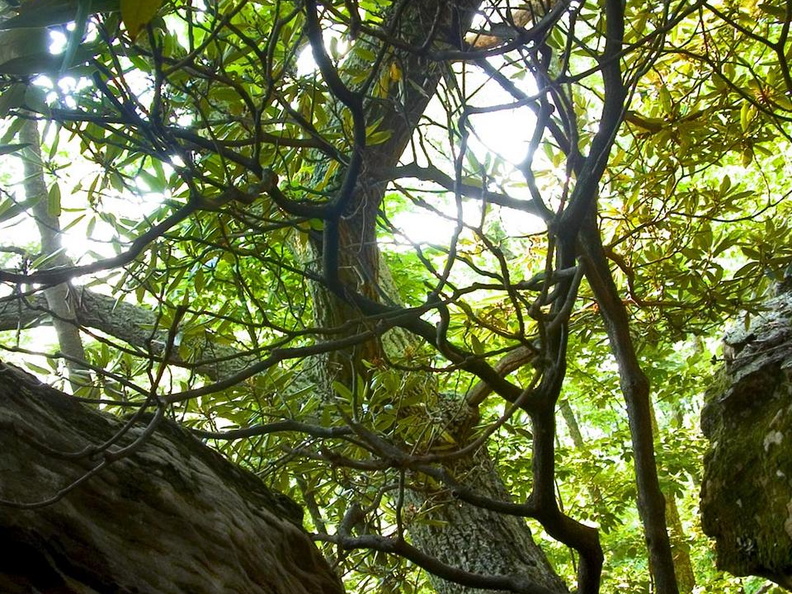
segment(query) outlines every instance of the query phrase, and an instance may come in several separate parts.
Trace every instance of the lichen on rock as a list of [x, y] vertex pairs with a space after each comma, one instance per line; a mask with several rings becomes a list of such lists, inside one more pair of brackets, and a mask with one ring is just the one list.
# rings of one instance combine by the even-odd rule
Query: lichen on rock
[[769, 301], [765, 312], [748, 326], [730, 330], [724, 340], [724, 366], [716, 375], [706, 396], [700, 424], [711, 445], [705, 457], [701, 497], [702, 526], [706, 534], [715, 538], [718, 567], [735, 575], [758, 575], [792, 589], [792, 294], [784, 292]]

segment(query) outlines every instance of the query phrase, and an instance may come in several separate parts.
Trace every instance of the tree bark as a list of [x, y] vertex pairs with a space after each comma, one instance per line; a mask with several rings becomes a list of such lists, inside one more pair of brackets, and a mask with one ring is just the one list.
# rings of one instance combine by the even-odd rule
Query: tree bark
[[[378, 39], [366, 40], [382, 60], [378, 64], [389, 87], [385, 96], [366, 97], [345, 86], [325, 50], [319, 11], [319, 3], [307, 0], [301, 5], [307, 12], [306, 26], [321, 73], [337, 100], [329, 113], [346, 113], [348, 126], [338, 126], [345, 133], [354, 127], [354, 139], [332, 183], [326, 183], [328, 162], [316, 167], [314, 188], [318, 195], [332, 196], [312, 209], [311, 201], [280, 200], [278, 206], [300, 218], [322, 219], [321, 239], [315, 242], [312, 276], [323, 280], [315, 306], [320, 327], [336, 329], [350, 321], [358, 323], [358, 330], [371, 328], [370, 320], [360, 306], [364, 298], [373, 302], [382, 294], [375, 224], [387, 185], [380, 173], [396, 167], [416, 127], [448, 64], [428, 57], [424, 50], [446, 49], [464, 36], [477, 3], [472, 0], [445, 0], [393, 2], [390, 17], [385, 19], [384, 36], [402, 42], [386, 49]], [[448, 563], [487, 574], [502, 571], [529, 576], [556, 592], [566, 591], [534, 543], [525, 521], [513, 516], [496, 516], [485, 509], [443, 499], [443, 491], [423, 490], [416, 484], [416, 491], [429, 507], [439, 501], [445, 507], [436, 513], [447, 519], [446, 530], [413, 530], [413, 538], [426, 550], [444, 558]], [[498, 500], [508, 499], [483, 448], [478, 453], [447, 466], [451, 474], [470, 483], [475, 491]], [[355, 351], [328, 358], [325, 388], [330, 388], [333, 380], [348, 383], [379, 355], [377, 340]], [[540, 419], [544, 447], [544, 478], [552, 478], [553, 402], [548, 402]], [[561, 532], [562, 517], [555, 503], [552, 481], [543, 480], [544, 493], [540, 499], [545, 517]], [[455, 349], [448, 339], [415, 331], [445, 354]], [[377, 133], [391, 134], [384, 142], [369, 147], [366, 143], [367, 126], [378, 123]], [[466, 359], [491, 371], [487, 363], [459, 350], [454, 364]], [[592, 565], [594, 575], [586, 592], [596, 591], [602, 559]], [[470, 589], [438, 582], [438, 588], [444, 592], [474, 592]], [[467, 426], [453, 436], [458, 444], [468, 443]], [[430, 414], [437, 413], [437, 393], [425, 403]], [[486, 380], [496, 386], [499, 379], [493, 372]], [[559, 389], [563, 370], [556, 375]], [[350, 64], [342, 61], [340, 71]], [[321, 233], [311, 232], [314, 239]]]
[[26, 594], [36, 591], [69, 594], [112, 593], [175, 594], [258, 593], [339, 594], [344, 591], [339, 581], [301, 527], [302, 510], [285, 496], [269, 491], [256, 476], [233, 465], [174, 424], [150, 414], [129, 425], [126, 435], [120, 436], [127, 422], [89, 409], [16, 368], [0, 363], [0, 500], [0, 538], [5, 546], [0, 561], [0, 590], [10, 594]]
[[[143, 356], [163, 357], [168, 333], [166, 328], [157, 330], [158, 318], [154, 311], [84, 288], [75, 290], [77, 297], [73, 300], [74, 318], [72, 325], [99, 331], [134, 348]], [[208, 339], [187, 339], [187, 345], [190, 351], [197, 353], [189, 363], [181, 359], [177, 349], [172, 349], [169, 354], [168, 363], [176, 366], [189, 367], [198, 373], [214, 381], [235, 375], [255, 361], [255, 357], [226, 345], [216, 344]], [[52, 314], [45, 296], [40, 294], [28, 300], [9, 300], [0, 305], [0, 332], [40, 326], [52, 322]]]
[[[423, 491], [412, 498], [418, 508], [425, 504], [434, 510], [426, 519], [442, 523], [442, 527], [425, 522], [412, 522], [410, 530], [416, 543], [428, 553], [453, 566], [484, 574], [523, 575], [555, 592], [567, 592], [566, 588], [549, 565], [545, 556], [533, 541], [530, 529], [522, 518], [511, 516], [461, 503], [451, 497], [448, 491]], [[101, 331], [136, 348], [145, 349], [154, 348], [160, 355], [167, 337], [156, 335], [153, 342], [151, 330], [156, 322], [156, 317], [152, 312], [85, 289], [78, 300], [77, 319], [80, 325]], [[483, 449], [475, 455], [457, 462], [449, 470], [454, 476], [466, 478], [466, 484], [480, 494], [500, 501], [509, 501], [509, 496], [498, 475], [493, 462]], [[232, 348], [206, 346], [206, 352], [219, 349], [216, 354], [224, 359], [216, 363], [195, 362], [197, 371], [215, 380], [230, 376], [244, 368], [247, 359], [235, 356]], [[42, 296], [38, 301], [20, 309], [15, 305], [0, 313], [0, 330], [13, 330], [20, 321], [23, 327], [31, 326], [42, 320], [47, 305]], [[466, 587], [438, 578], [432, 578], [438, 592], [453, 594], [476, 594], [482, 590]], [[468, 439], [460, 434], [464, 424], [448, 425], [457, 440]], [[410, 340], [406, 333], [399, 332], [401, 340]], [[466, 407], [465, 403], [457, 402], [453, 408]], [[427, 394], [434, 402], [437, 395]], [[390, 291], [394, 290], [390, 283], [386, 283]]]
[[632, 443], [638, 500], [638, 510], [644, 529], [651, 571], [658, 594], [679, 594], [671, 545], [668, 533], [665, 514], [665, 498], [660, 487], [654, 448], [654, 439], [652, 423], [649, 380], [641, 368], [630, 331], [629, 318], [607, 263], [593, 212], [585, 221], [582, 231], [581, 243], [587, 278], [597, 301], [609, 340], [611, 349], [618, 364], [621, 388], [626, 405]]
[[[59, 217], [50, 210], [49, 200], [44, 173], [41, 148], [41, 139], [36, 120], [28, 120], [23, 123], [19, 133], [20, 141], [28, 146], [25, 150], [26, 154], [23, 158], [24, 180], [23, 184], [27, 201], [33, 201], [31, 209], [39, 231], [42, 256], [51, 258], [43, 267], [69, 266], [73, 264], [62, 251], [61, 231]], [[85, 361], [85, 352], [76, 321], [74, 290], [68, 282], [44, 288], [44, 293], [57, 337], [60, 351], [66, 356], [66, 368], [72, 393], [76, 393], [83, 387], [90, 385], [91, 375], [81, 361]]]
[[[666, 515], [677, 577], [681, 594], [690, 594], [695, 587], [695, 577], [683, 527], [676, 502], [674, 496], [667, 496], [666, 501]], [[587, 446], [573, 409], [567, 400], [562, 400], [559, 404], [559, 408], [565, 421], [575, 448], [584, 452]], [[602, 492], [597, 483], [590, 483], [587, 487], [593, 503], [597, 506], [601, 505], [605, 501]], [[654, 413], [652, 411], [653, 427], [657, 430]]]
[[[666, 495], [666, 518], [678, 585], [681, 594], [691, 594], [696, 586], [695, 576], [683, 525], [680, 517], [676, 499], [673, 495]], [[659, 438], [656, 447], [661, 455], [659, 437], [660, 431], [655, 412], [654, 404], [650, 402], [650, 409], [653, 432]]]
[[[446, 563], [475, 573], [521, 576], [550, 592], [565, 593], [569, 590], [552, 568], [545, 554], [535, 543], [530, 529], [524, 519], [464, 503], [454, 498], [449, 490], [430, 489], [415, 492], [410, 498], [416, 505], [425, 506], [428, 511], [423, 519], [410, 524], [410, 533], [413, 539], [426, 552]], [[511, 497], [506, 489], [488, 452], [483, 449], [444, 467], [448, 472], [464, 481], [465, 486], [479, 494], [497, 501], [511, 502]], [[439, 594], [482, 594], [493, 591], [473, 588], [432, 577], [432, 583]]]
[[[575, 448], [582, 452], [586, 451], [587, 447], [586, 442], [581, 431], [574, 412], [568, 400], [561, 400], [558, 407], [564, 419], [572, 441]], [[605, 499], [599, 486], [596, 482], [591, 482], [586, 487], [589, 492], [593, 504], [596, 506], [602, 505]]]

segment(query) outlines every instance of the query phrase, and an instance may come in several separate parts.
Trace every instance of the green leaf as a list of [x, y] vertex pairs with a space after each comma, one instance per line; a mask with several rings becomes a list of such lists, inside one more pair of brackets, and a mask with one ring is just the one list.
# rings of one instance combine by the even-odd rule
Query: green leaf
[[749, 102], [745, 101], [741, 106], [740, 115], [740, 125], [743, 132], [745, 132], [749, 129], [751, 122], [753, 118], [756, 114], [756, 109], [754, 105]]
[[45, 89], [35, 85], [31, 85], [27, 87], [25, 94], [25, 107], [31, 111], [44, 115], [46, 117], [52, 115], [46, 100], [47, 96]]
[[12, 84], [0, 97], [0, 117], [6, 117], [11, 110], [22, 106], [24, 102], [27, 85], [22, 83]]
[[787, 9], [767, 3], [758, 3], [758, 8], [764, 12], [776, 18], [781, 22], [785, 21], [787, 17]]
[[[0, 22], [0, 30], [37, 28], [69, 23], [74, 20], [78, 10], [78, 4], [73, 0], [27, 0], [20, 6], [19, 15], [10, 19]], [[90, 0], [90, 14], [116, 11], [120, 9], [120, 0]]]
[[729, 176], [725, 175], [722, 180], [719, 188], [719, 192], [721, 196], [725, 196], [728, 192], [731, 186], [731, 181]]
[[342, 399], [348, 402], [352, 402], [353, 396], [352, 391], [344, 384], [335, 380], [332, 384], [334, 390], [338, 395]]
[[30, 146], [30, 143], [24, 143], [20, 144], [10, 144], [0, 145], [0, 155], [5, 155], [13, 153]]
[[25, 366], [30, 370], [35, 373], [41, 374], [46, 376], [52, 373], [52, 370], [41, 366], [36, 364], [29, 361], [25, 361]]
[[473, 351], [476, 355], [482, 355], [487, 351], [484, 345], [475, 335], [471, 335], [471, 343]]
[[13, 218], [23, 211], [19, 204], [10, 198], [8, 198], [0, 202], [0, 223], [4, 222]]
[[47, 211], [49, 216], [57, 218], [61, 213], [61, 193], [59, 184], [56, 182], [49, 188], [47, 203]]
[[0, 31], [0, 68], [5, 73], [8, 64], [23, 58], [28, 58], [34, 56], [52, 55], [49, 51], [49, 46], [50, 42], [49, 33], [46, 28], [37, 28], [35, 29]]
[[156, 15], [163, 3], [163, 0], [120, 0], [120, 7], [122, 20], [126, 29], [132, 39], [135, 39], [145, 27]]
[[664, 112], [669, 113], [673, 113], [673, 103], [670, 92], [668, 90], [665, 86], [661, 86], [659, 90], [659, 98]]
[[45, 268], [47, 263], [54, 261], [56, 258], [65, 253], [66, 248], [61, 248], [49, 254], [46, 254], [41, 256], [33, 261], [31, 265], [34, 269], [39, 268], [37, 269]]

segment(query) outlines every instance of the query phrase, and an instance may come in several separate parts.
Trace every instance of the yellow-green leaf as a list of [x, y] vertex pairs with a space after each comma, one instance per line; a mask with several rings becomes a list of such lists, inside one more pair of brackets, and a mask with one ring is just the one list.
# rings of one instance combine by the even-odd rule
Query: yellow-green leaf
[[163, 3], [163, 0], [121, 0], [121, 15], [124, 25], [132, 39], [135, 39], [141, 31], [156, 15]]
[[743, 102], [740, 113], [740, 122], [742, 131], [745, 132], [747, 131], [754, 116], [757, 112], [756, 108], [748, 102]]
[[61, 213], [61, 194], [59, 185], [56, 181], [51, 187], [48, 193], [47, 212], [52, 217], [59, 217]]
[[746, 167], [751, 164], [754, 158], [754, 152], [751, 147], [746, 147], [742, 149], [741, 156], [742, 166]]

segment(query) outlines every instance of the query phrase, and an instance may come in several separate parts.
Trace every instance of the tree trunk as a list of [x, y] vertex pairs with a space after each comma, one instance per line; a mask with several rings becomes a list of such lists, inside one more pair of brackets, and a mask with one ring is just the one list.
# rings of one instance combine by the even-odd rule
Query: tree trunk
[[[372, 326], [366, 315], [346, 296], [354, 293], [375, 301], [400, 302], [382, 262], [376, 240], [376, 220], [387, 186], [377, 175], [397, 166], [444, 72], [445, 65], [414, 52], [388, 48], [401, 72], [400, 85], [392, 85], [386, 96], [360, 105], [368, 123], [379, 120], [378, 132], [389, 131], [388, 140], [373, 146], [356, 146], [352, 149], [363, 165], [348, 196], [339, 195], [338, 200], [346, 200], [346, 208], [333, 219], [326, 219], [322, 238], [313, 242], [312, 261], [319, 262], [325, 282], [315, 288], [314, 309], [317, 327], [338, 329], [346, 322], [350, 334]], [[424, 519], [443, 524], [439, 527], [416, 520], [408, 528], [414, 545], [450, 566], [479, 574], [522, 576], [554, 593], [568, 591], [534, 541], [524, 518], [505, 515], [451, 499], [443, 488], [421, 488], [422, 478], [406, 499], [415, 511], [432, 510]], [[386, 22], [391, 29], [391, 37], [416, 48], [424, 44], [446, 44], [448, 39], [464, 37], [479, 3], [474, 0], [437, 1], [394, 3]], [[333, 381], [349, 386], [376, 361], [389, 360], [388, 341], [393, 339], [386, 336], [349, 350], [335, 353], [325, 358], [323, 385], [331, 393]], [[480, 494], [505, 502], [510, 499], [485, 448], [456, 461], [445, 469]], [[446, 423], [446, 408], [429, 379], [423, 399], [427, 413], [440, 418], [433, 421], [449, 428], [457, 445], [469, 441], [470, 424]], [[434, 577], [431, 581], [439, 594], [473, 594], [483, 591]], [[341, 167], [332, 187], [345, 187], [349, 171]], [[421, 340], [397, 330], [400, 341], [417, 345]], [[324, 180], [327, 162], [313, 173], [314, 180]], [[378, 54], [382, 45], [378, 40], [366, 39]], [[321, 44], [312, 38], [315, 55]], [[456, 404], [467, 408], [462, 394]], [[394, 393], [394, 403], [402, 396]]]
[[99, 593], [215, 594], [219, 592], [249, 593], [340, 594], [344, 588], [301, 527], [302, 510], [286, 497], [268, 490], [255, 475], [239, 469], [181, 429], [155, 414], [145, 416], [127, 426], [127, 422], [91, 410], [16, 368], [0, 363], [0, 519], [0, 539], [5, 546], [0, 561], [0, 591], [12, 594], [50, 592], [82, 594]]
[[669, 528], [669, 535], [671, 542], [673, 556], [680, 594], [690, 594], [694, 591], [696, 584], [695, 576], [694, 572], [688, 544], [680, 516], [679, 511], [675, 497], [670, 495], [666, 497], [666, 518]]
[[[167, 329], [154, 330], [158, 327], [158, 318], [155, 312], [85, 288], [76, 289], [79, 297], [73, 300], [75, 323], [81, 327], [97, 330], [134, 348], [143, 356], [163, 357], [167, 338]], [[242, 371], [255, 360], [250, 354], [242, 353], [230, 346], [215, 343], [206, 337], [188, 337], [185, 342], [189, 351], [196, 354], [191, 362], [186, 362], [179, 357], [178, 349], [172, 349], [169, 354], [168, 364], [189, 367], [197, 373], [216, 381], [230, 377]], [[0, 332], [40, 326], [50, 321], [48, 300], [39, 294], [31, 298], [7, 301], [0, 308]]]
[[[666, 499], [666, 517], [668, 523], [675, 567], [680, 591], [681, 594], [690, 594], [695, 587], [695, 577], [687, 543], [685, 541], [685, 535], [675, 498], [669, 495]], [[559, 403], [559, 408], [565, 421], [575, 448], [584, 452], [587, 446], [573, 410], [567, 399]], [[599, 506], [605, 501], [598, 483], [590, 483], [587, 487], [594, 506]], [[653, 425], [657, 434], [657, 428], [654, 413], [652, 411]]]
[[[675, 497], [670, 494], [665, 497], [666, 501], [666, 520], [668, 527], [678, 585], [681, 594], [691, 594], [696, 586], [695, 576], [689, 550], [689, 546], [685, 541], [685, 534]], [[660, 430], [657, 422], [654, 405], [650, 401], [650, 406], [653, 432], [658, 438], [657, 447], [659, 452], [659, 434]]]
[[[565, 593], [569, 590], [551, 567], [544, 552], [534, 542], [531, 531], [524, 519], [478, 507], [456, 500], [449, 491], [428, 488], [424, 491], [415, 491], [410, 498], [414, 505], [423, 506], [428, 510], [424, 518], [409, 525], [413, 540], [426, 552], [446, 563], [476, 573], [521, 576], [551, 592]], [[465, 486], [486, 497], [499, 501], [512, 501], [488, 452], [484, 448], [444, 467], [463, 482]], [[472, 588], [433, 577], [431, 582], [439, 594], [482, 594], [493, 591]]]
[[581, 243], [586, 270], [586, 276], [599, 306], [611, 348], [619, 368], [620, 384], [627, 410], [634, 460], [639, 512], [649, 555], [649, 565], [658, 594], [678, 594], [679, 589], [675, 573], [674, 560], [665, 517], [665, 498], [660, 488], [654, 448], [649, 381], [642, 369], [634, 346], [627, 311], [621, 299], [605, 256], [596, 220], [593, 211], [586, 220], [582, 232]]
[[[564, 419], [572, 441], [575, 448], [582, 452], [586, 451], [587, 447], [586, 443], [574, 412], [568, 400], [564, 399], [559, 402], [559, 409]], [[605, 499], [599, 486], [596, 482], [592, 482], [586, 486], [593, 503], [595, 507], [599, 507], [604, 503]]]
[[[50, 202], [45, 180], [41, 148], [41, 140], [36, 120], [27, 120], [22, 125], [19, 135], [20, 142], [28, 145], [23, 158], [24, 172], [24, 187], [27, 202], [32, 202], [31, 209], [39, 231], [41, 250], [40, 257], [50, 257], [43, 268], [69, 266], [73, 264], [62, 251], [61, 231], [59, 217]], [[55, 331], [57, 335], [60, 352], [66, 357], [65, 363], [72, 392], [77, 393], [80, 388], [90, 385], [91, 377], [86, 367], [81, 362], [85, 361], [85, 353], [81, 337], [75, 321], [76, 317], [74, 290], [68, 282], [43, 289], [44, 294]]]
[[[545, 556], [532, 539], [531, 532], [524, 519], [470, 506], [452, 499], [447, 491], [424, 491], [412, 497], [412, 504], [419, 508], [425, 505], [433, 510], [427, 519], [442, 522], [441, 527], [424, 522], [412, 522], [410, 529], [414, 541], [428, 553], [453, 566], [484, 574], [520, 574], [532, 577], [535, 582], [557, 592], [566, 592], [565, 587], [550, 567]], [[151, 332], [157, 317], [150, 311], [117, 301], [113, 298], [85, 290], [78, 301], [77, 319], [80, 324], [106, 333], [134, 347], [142, 349], [162, 347], [166, 337], [152, 345]], [[487, 452], [482, 449], [473, 456], [457, 462], [449, 469], [454, 476], [465, 478], [468, 485], [480, 494], [508, 502], [509, 497]], [[245, 367], [247, 361], [233, 356], [233, 349], [221, 346], [223, 361], [216, 364], [197, 361], [197, 371], [215, 380], [227, 377]], [[14, 307], [5, 312], [0, 312], [0, 330], [14, 329], [19, 322], [24, 326], [35, 325], [42, 312], [29, 308], [19, 310]], [[454, 594], [483, 592], [434, 577], [433, 582], [438, 592]], [[410, 337], [400, 332], [400, 339], [409, 341]], [[436, 400], [436, 394], [427, 394], [428, 399]], [[208, 344], [204, 350], [207, 354], [213, 348]], [[39, 307], [47, 306], [42, 297]], [[464, 439], [456, 432], [455, 439]], [[457, 401], [456, 406], [467, 406]]]

